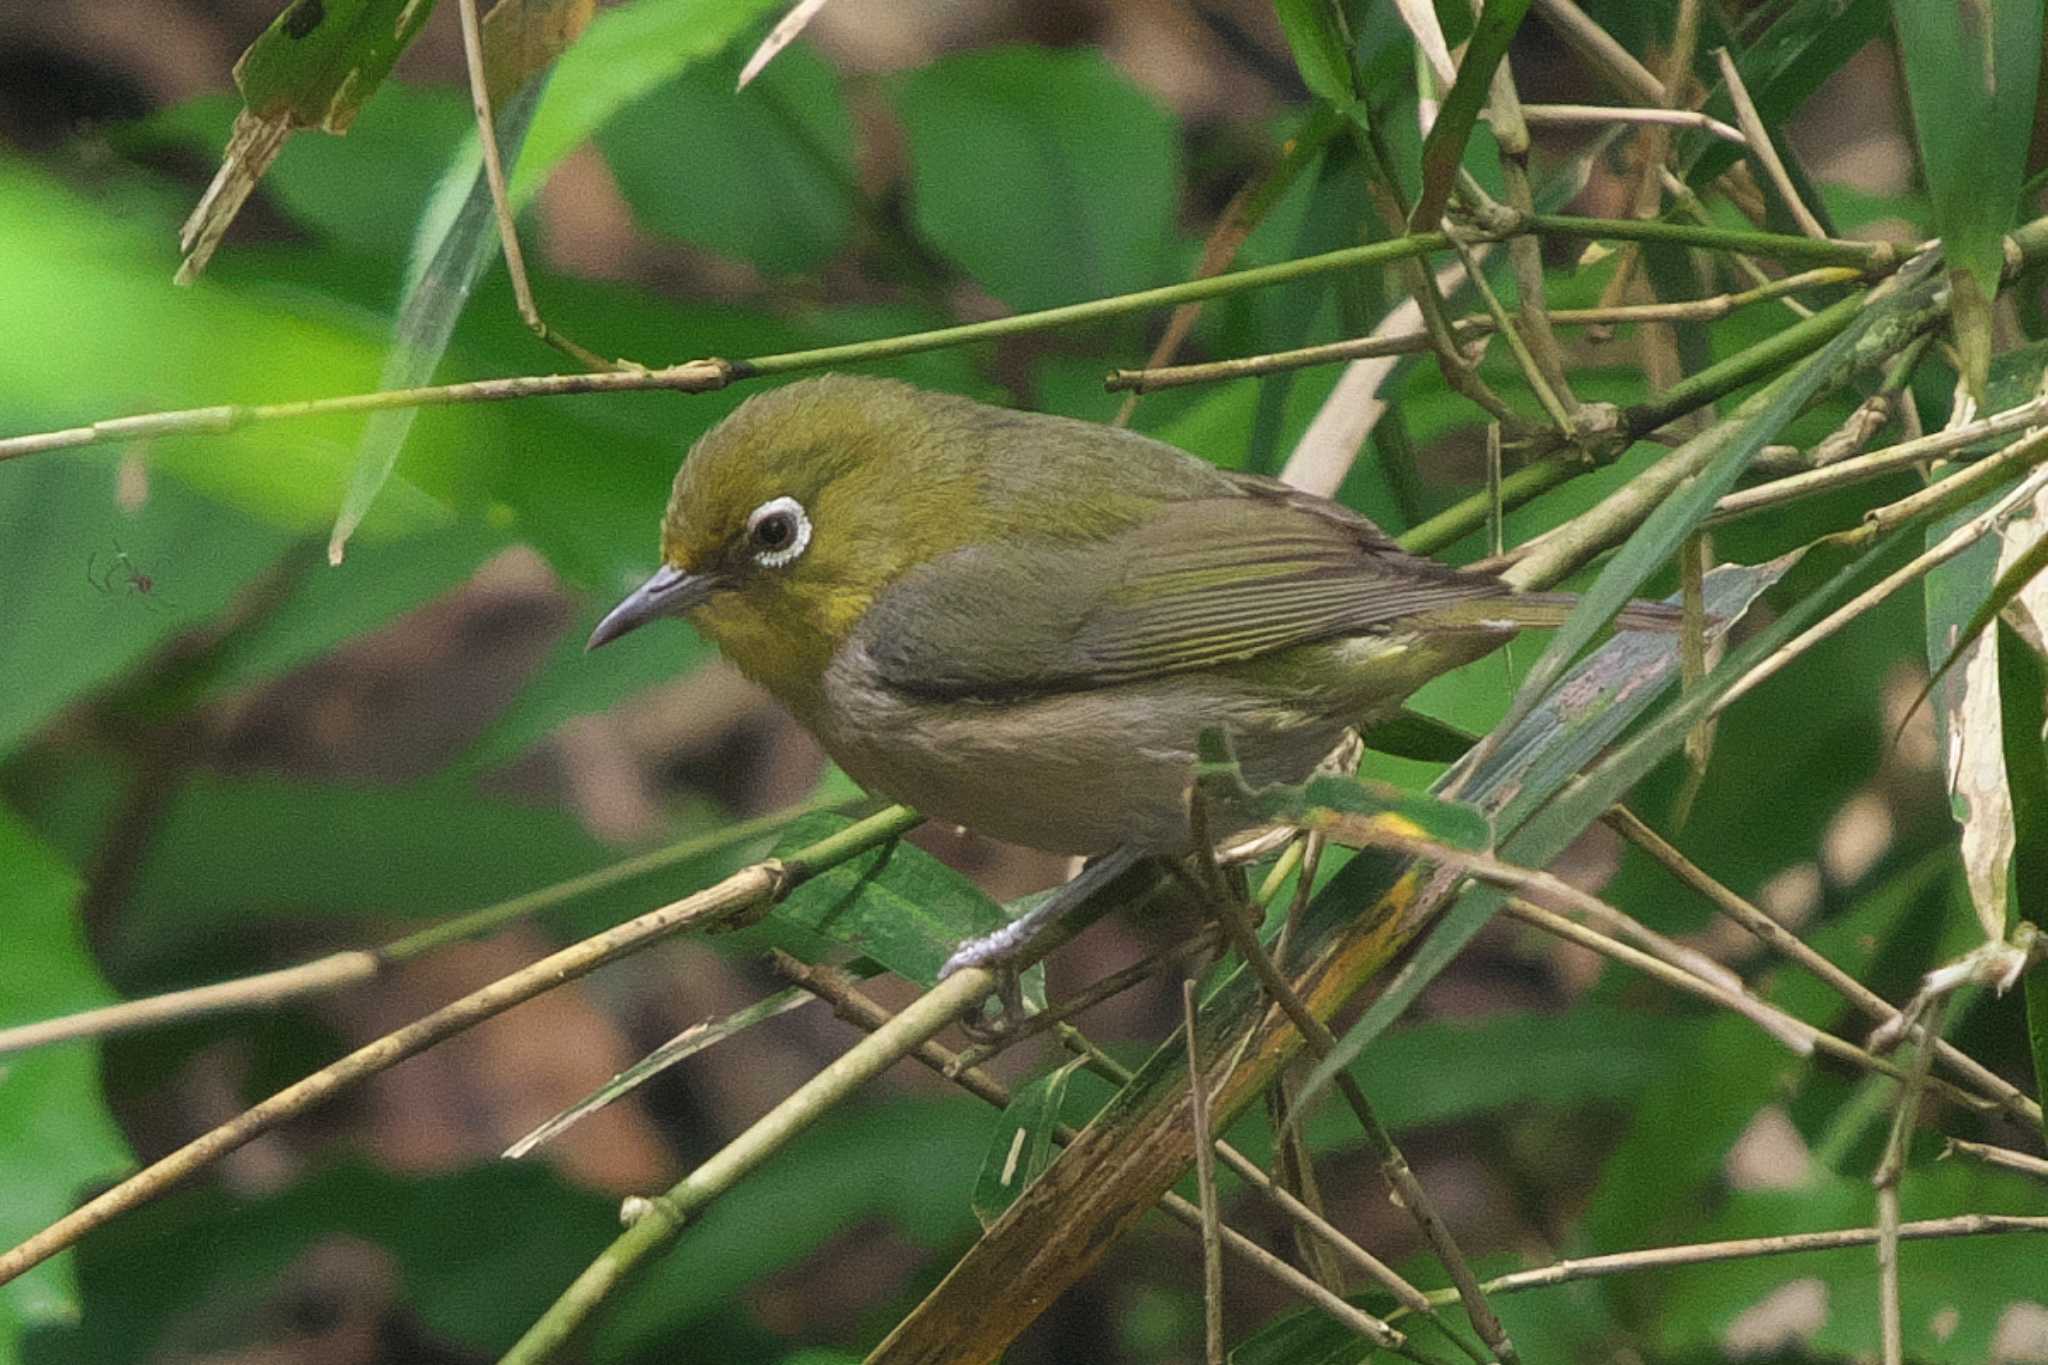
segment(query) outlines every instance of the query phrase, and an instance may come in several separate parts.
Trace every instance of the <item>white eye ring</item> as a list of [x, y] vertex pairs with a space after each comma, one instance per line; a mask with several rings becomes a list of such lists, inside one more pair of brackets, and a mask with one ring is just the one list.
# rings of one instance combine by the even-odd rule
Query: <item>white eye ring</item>
[[[788, 564], [803, 554], [811, 539], [812, 524], [802, 505], [794, 497], [780, 496], [762, 504], [750, 514], [747, 524], [748, 541], [757, 547], [754, 559], [763, 566], [773, 568]], [[771, 524], [787, 528], [774, 543], [764, 543], [761, 536], [763, 526]]]

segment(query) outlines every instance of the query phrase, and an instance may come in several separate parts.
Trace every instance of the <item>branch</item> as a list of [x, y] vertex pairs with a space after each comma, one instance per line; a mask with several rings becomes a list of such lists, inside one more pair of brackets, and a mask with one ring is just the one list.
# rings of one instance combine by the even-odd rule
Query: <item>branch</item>
[[571, 945], [376, 1040], [272, 1096], [181, 1147], [88, 1202], [0, 1256], [0, 1285], [8, 1282], [118, 1216], [181, 1183], [262, 1134], [327, 1100], [339, 1091], [537, 995], [676, 934], [727, 920], [749, 909], [779, 899], [810, 876], [907, 831], [922, 818], [898, 805], [846, 828], [784, 860], [768, 860], [742, 870], [711, 887]]

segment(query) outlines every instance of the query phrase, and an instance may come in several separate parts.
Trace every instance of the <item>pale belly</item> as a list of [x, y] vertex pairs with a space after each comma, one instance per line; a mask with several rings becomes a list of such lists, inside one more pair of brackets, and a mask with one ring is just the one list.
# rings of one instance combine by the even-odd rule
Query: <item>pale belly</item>
[[[1303, 779], [1340, 740], [1348, 718], [1319, 709], [1276, 704], [1268, 690], [1237, 687], [1211, 674], [1167, 678], [1012, 702], [936, 702], [910, 699], [871, 685], [856, 662], [842, 657], [828, 673], [822, 713], [809, 718], [829, 753], [854, 778], [871, 791], [911, 804], [929, 816], [1002, 840], [1054, 852], [1094, 855], [1125, 844], [1174, 852], [1188, 846], [1186, 803], [1198, 739], [1205, 728], [1228, 733], [1252, 786]], [[1219, 835], [1245, 823], [1225, 809], [1213, 814]]]

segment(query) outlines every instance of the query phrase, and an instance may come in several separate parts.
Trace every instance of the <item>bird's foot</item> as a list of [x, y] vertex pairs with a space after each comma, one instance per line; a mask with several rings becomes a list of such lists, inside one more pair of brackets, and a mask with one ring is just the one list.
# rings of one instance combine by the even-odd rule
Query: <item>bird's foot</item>
[[987, 970], [996, 977], [995, 995], [1002, 1007], [993, 1020], [964, 1022], [962, 1028], [979, 1041], [998, 1040], [1025, 1016], [1018, 977], [1022, 968], [1028, 965], [1028, 951], [1041, 932], [1129, 870], [1143, 856], [1130, 848], [1120, 848], [1088, 863], [1076, 876], [1010, 922], [989, 933], [963, 942], [943, 963], [938, 974], [940, 981], [966, 969]]

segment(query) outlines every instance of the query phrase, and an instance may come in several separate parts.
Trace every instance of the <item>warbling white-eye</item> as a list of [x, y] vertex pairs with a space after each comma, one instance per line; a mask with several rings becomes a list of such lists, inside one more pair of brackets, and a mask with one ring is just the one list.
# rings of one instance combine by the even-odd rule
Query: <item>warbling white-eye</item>
[[[1404, 551], [1353, 510], [1262, 477], [1222, 470], [1169, 445], [1124, 429], [1002, 408], [881, 379], [826, 375], [751, 398], [699, 441], [679, 470], [661, 528], [661, 567], [597, 625], [593, 649], [659, 616], [685, 616], [789, 709], [856, 782], [931, 816], [1031, 848], [1103, 857], [1068, 890], [1093, 889], [1143, 855], [1188, 851], [1187, 793], [1198, 739], [1209, 728], [1229, 735], [1251, 784], [1301, 780], [1351, 727], [1387, 721], [1424, 682], [1493, 651], [1521, 628], [1558, 625], [1573, 604], [1569, 595], [1520, 595], [1493, 576], [1457, 570]], [[1013, 937], [969, 945], [949, 967], [1001, 956]]]

